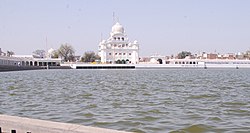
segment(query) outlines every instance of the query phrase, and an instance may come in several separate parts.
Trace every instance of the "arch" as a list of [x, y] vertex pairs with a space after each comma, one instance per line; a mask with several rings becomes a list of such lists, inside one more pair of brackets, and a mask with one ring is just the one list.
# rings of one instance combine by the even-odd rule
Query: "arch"
[[121, 62], [121, 64], [126, 64], [126, 61], [123, 59]]
[[34, 63], [34, 66], [37, 66], [38, 64], [36, 60]]
[[29, 61], [26, 61], [26, 66], [29, 66]]
[[42, 62], [38, 62], [38, 66], [42, 66], [44, 64]]
[[33, 66], [33, 62], [31, 60], [30, 62], [30, 66]]
[[156, 60], [160, 63], [158, 64], [163, 64], [162, 58], [161, 60], [160, 58]]
[[119, 58], [116, 62], [116, 64], [121, 64], [121, 60]]
[[126, 59], [126, 64], [129, 64], [129, 59]]

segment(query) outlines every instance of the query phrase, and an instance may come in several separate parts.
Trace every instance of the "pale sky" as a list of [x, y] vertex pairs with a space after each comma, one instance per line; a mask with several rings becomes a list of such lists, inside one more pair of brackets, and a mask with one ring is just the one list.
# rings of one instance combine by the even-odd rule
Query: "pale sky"
[[113, 23], [113, 12], [115, 12], [115, 16], [119, 18], [119, 22], [124, 26], [128, 38], [132, 41], [137, 40], [140, 45], [140, 56], [149, 56], [156, 53], [163, 55], [168, 55], [175, 54], [184, 50], [194, 53], [203, 52], [209, 52], [230, 53], [243, 52], [250, 49], [250, 0], [0, 0], [0, 47], [4, 51], [10, 50], [19, 55], [22, 54], [28, 55], [37, 49], [47, 49], [52, 48], [57, 49], [63, 43], [68, 43], [72, 45], [76, 51], [76, 55], [81, 55], [87, 51], [93, 51], [97, 52], [98, 44], [101, 39], [101, 33], [103, 39], [108, 39]]

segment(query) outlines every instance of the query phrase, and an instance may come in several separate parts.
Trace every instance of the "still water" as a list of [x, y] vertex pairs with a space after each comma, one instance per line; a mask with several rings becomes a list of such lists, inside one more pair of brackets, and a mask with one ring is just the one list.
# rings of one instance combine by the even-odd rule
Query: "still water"
[[199, 69], [195, 70], [185, 69], [167, 69], [165, 70], [44, 70], [30, 71], [8, 72], [0, 73], [0, 114], [13, 115], [54, 121], [80, 124], [90, 126], [137, 132], [158, 133], [173, 132], [250, 132], [250, 69]]

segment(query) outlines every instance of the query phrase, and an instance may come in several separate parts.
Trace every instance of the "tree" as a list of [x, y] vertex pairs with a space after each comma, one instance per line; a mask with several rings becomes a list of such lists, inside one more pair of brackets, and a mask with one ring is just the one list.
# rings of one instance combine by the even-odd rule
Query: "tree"
[[63, 43], [60, 47], [57, 52], [59, 56], [60, 57], [65, 61], [74, 61], [74, 57], [75, 51], [71, 45], [67, 43], [64, 44]]
[[187, 56], [191, 56], [191, 52], [183, 51], [179, 53], [178, 54], [178, 59], [183, 59], [187, 57]]
[[11, 57], [11, 56], [15, 54], [13, 51], [7, 51], [7, 56]]
[[56, 51], [52, 51], [54, 52], [52, 53], [51, 58], [59, 58], [58, 50], [54, 50]]
[[101, 59], [100, 56], [91, 51], [92, 52], [85, 52], [82, 58], [81, 59], [82, 62], [95, 62], [96, 60], [100, 60]]
[[250, 50], [248, 50], [244, 53], [243, 57], [247, 59], [250, 59]]
[[46, 56], [46, 51], [44, 50], [37, 50], [33, 52], [33, 56], [37, 57], [38, 58], [45, 58]]

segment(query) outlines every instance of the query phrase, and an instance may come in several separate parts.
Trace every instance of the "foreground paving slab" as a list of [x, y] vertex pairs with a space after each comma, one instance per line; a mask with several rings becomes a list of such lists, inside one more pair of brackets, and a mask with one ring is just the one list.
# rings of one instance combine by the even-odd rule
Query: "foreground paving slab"
[[120, 131], [109, 129], [99, 128], [95, 127], [83, 126], [81, 125], [64, 123], [41, 120], [27, 118], [12, 116], [4, 115], [0, 115], [0, 126], [2, 130], [2, 132], [7, 133], [8, 133], [12, 130], [16, 130], [16, 133], [28, 133], [26, 132], [35, 133], [127, 133], [129, 132]]

